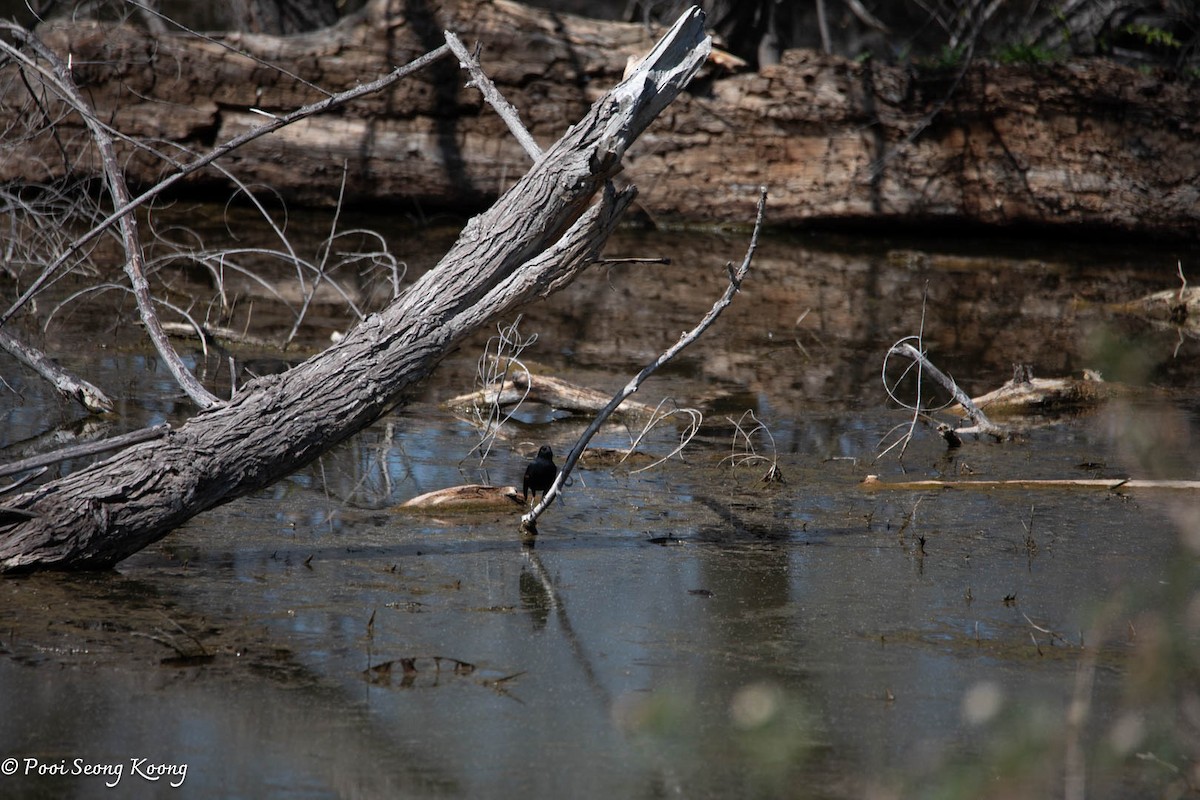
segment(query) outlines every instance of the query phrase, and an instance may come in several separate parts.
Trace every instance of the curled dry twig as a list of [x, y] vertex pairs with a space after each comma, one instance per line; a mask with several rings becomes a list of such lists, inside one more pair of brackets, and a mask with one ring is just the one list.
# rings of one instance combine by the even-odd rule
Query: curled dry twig
[[[722, 460], [722, 464], [728, 463], [732, 466], [737, 467], [755, 463], [768, 462], [768, 469], [761, 479], [764, 482], [780, 482], [784, 479], [778, 465], [778, 455], [775, 441], [767, 425], [758, 418], [751, 409], [747, 409], [736, 421], [730, 417], [725, 417], [736, 428], [731, 444], [732, 452]], [[770, 457], [759, 453], [754, 445], [753, 438], [761, 434], [767, 439], [771, 452]], [[745, 426], [747, 418], [755, 424], [748, 431]]]
[[673, 407], [664, 411], [663, 406], [668, 402], [669, 398], [664, 398], [656, 407], [653, 413], [640, 432], [633, 440], [628, 450], [621, 459], [622, 463], [633, 453], [644, 438], [660, 423], [677, 414], [687, 416], [688, 423], [680, 434], [679, 444], [666, 455], [647, 465], [631, 471], [632, 475], [655, 468], [683, 451], [698, 432], [703, 420], [703, 415], [698, 409], [690, 408]]
[[[520, 407], [530, 390], [529, 370], [520, 359], [522, 352], [537, 341], [537, 333], [525, 338], [519, 331], [519, 324], [523, 316], [519, 315], [509, 326], [499, 327], [497, 335], [489, 338], [477, 364], [476, 385], [480, 390], [480, 396], [485, 398], [490, 396], [491, 400], [485, 407], [477, 403], [472, 404], [472, 411], [476, 422], [484, 429], [480, 439], [467, 455], [478, 452], [481, 466], [486, 460], [502, 428]], [[520, 398], [506, 411], [501, 402], [503, 388], [508, 385], [514, 369], [524, 373], [523, 392]]]
[[732, 302], [748, 272], [756, 250], [764, 216], [768, 189], [764, 185], [760, 190], [755, 224], [743, 262], [735, 269], [731, 263], [726, 265], [729, 281], [725, 291], [701, 321], [691, 330], [684, 333], [677, 342], [646, 366], [617, 393], [592, 421], [570, 451], [553, 484], [534, 508], [521, 518], [521, 531], [528, 535], [537, 535], [536, 521], [556, 499], [585, 448], [607, 419], [623, 401], [638, 390], [644, 381], [660, 367], [672, 360], [677, 354], [700, 337], [716, 320], [724, 309]]
[[[902, 459], [914, 435], [917, 423], [922, 420], [930, 421], [952, 448], [960, 444], [959, 433], [982, 433], [1003, 439], [1007, 434], [1004, 428], [991, 422], [986, 415], [956, 383], [929, 360], [923, 349], [923, 331], [925, 319], [925, 305], [923, 300], [919, 334], [905, 337], [893, 344], [884, 357], [881, 373], [881, 381], [889, 398], [903, 408], [914, 412], [908, 426], [898, 425], [886, 434], [880, 442], [880, 447], [894, 432], [907, 428], [903, 434], [879, 453], [875, 460], [881, 459], [895, 448], [901, 448], [897, 459]], [[924, 382], [923, 377], [926, 373], [944, 387], [966, 412], [975, 427], [968, 429], [954, 429], [929, 417], [928, 412], [940, 409], [926, 409], [922, 394]], [[909, 374], [916, 368], [915, 391], [917, 397], [910, 403], [901, 398], [896, 388]], [[895, 381], [889, 382], [888, 371], [891, 356], [900, 356], [912, 360]], [[940, 408], [950, 407], [948, 402]]]

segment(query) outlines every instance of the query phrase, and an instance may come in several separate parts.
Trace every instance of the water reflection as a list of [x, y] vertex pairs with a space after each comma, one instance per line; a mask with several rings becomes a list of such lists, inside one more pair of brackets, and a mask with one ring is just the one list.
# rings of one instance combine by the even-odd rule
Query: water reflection
[[[5, 579], [0, 614], [0, 756], [116, 761], [141, 756], [189, 763], [185, 789], [197, 795], [514, 797], [823, 796], [920, 795], [945, 784], [960, 763], [994, 775], [994, 751], [1012, 729], [1053, 751], [1084, 652], [1098, 653], [1087, 743], [1102, 797], [1162, 786], [1128, 764], [1105, 768], [1098, 742], [1120, 709], [1140, 609], [1157, 607], [1180, 559], [1172, 519], [1191, 498], [1064, 491], [869, 493], [857, 484], [869, 470], [891, 479], [916, 476], [1059, 477], [1144, 471], [1192, 478], [1195, 362], [1178, 356], [1176, 337], [1115, 315], [1105, 304], [1170, 282], [1175, 262], [1160, 254], [1051, 252], [999, 259], [964, 248], [870, 245], [778, 237], [763, 244], [751, 280], [712, 334], [644, 390], [646, 403], [667, 395], [706, 411], [706, 426], [684, 457], [642, 474], [624, 468], [582, 470], [531, 550], [519, 545], [514, 515], [412, 516], [393, 510], [404, 498], [478, 477], [471, 451], [480, 431], [439, 404], [470, 389], [486, 331], [453, 355], [410, 403], [277, 485], [209, 512], [108, 574]], [[1021, 360], [1047, 376], [1092, 365], [1102, 329], [1139, 340], [1143, 380], [1176, 389], [1040, 429], [1017, 443], [971, 442], [951, 455], [934, 436], [918, 437], [903, 462], [875, 460], [880, 439], [906, 416], [887, 409], [878, 378], [884, 350], [922, 327], [935, 360], [975, 391], [993, 387]], [[671, 255], [674, 266], [597, 269], [551, 300], [528, 308], [521, 328], [540, 333], [527, 358], [582, 383], [613, 390], [693, 323], [724, 287], [724, 260], [741, 258], [739, 237], [627, 234], [610, 248], [614, 255]], [[53, 325], [45, 344], [120, 399], [112, 432], [186, 417], [187, 407], [131, 331], [118, 330], [99, 358], [70, 326]], [[4, 455], [47, 449], [57, 434], [86, 435], [78, 413], [5, 360]], [[530, 417], [512, 424], [483, 468], [495, 483], [519, 483], [525, 442], [565, 449], [582, 428], [579, 419]], [[763, 483], [761, 463], [736, 466], [736, 421], [748, 408], [769, 427], [783, 483]], [[99, 794], [101, 783], [27, 775], [0, 785], [15, 795]], [[664, 427], [647, 440], [651, 452], [668, 453], [679, 433]], [[195, 351], [189, 357], [227, 377], [227, 357]], [[596, 444], [626, 447], [633, 433], [615, 425]], [[260, 370], [279, 357], [247, 352], [237, 363]], [[402, 253], [417, 274], [430, 255]], [[369, 680], [380, 665], [392, 665], [388, 680]]]

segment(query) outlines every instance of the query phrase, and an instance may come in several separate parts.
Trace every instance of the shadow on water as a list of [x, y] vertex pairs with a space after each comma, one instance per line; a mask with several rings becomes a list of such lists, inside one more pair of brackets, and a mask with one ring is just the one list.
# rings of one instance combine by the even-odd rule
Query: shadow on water
[[[130, 759], [188, 767], [182, 789], [195, 796], [700, 797], [1047, 796], [1081, 775], [1091, 797], [1134, 797], [1176, 786], [1194, 756], [1156, 716], [1175, 690], [1146, 695], [1144, 658], [1194, 586], [1194, 556], [1177, 534], [1198, 517], [1192, 495], [1059, 489], [865, 491], [861, 478], [1061, 478], [1135, 474], [1195, 478], [1191, 438], [1197, 415], [1195, 340], [1114, 310], [1114, 305], [1176, 284], [1174, 254], [1054, 248], [996, 254], [994, 244], [941, 246], [775, 236], [763, 244], [749, 282], [710, 335], [642, 390], [644, 403], [666, 396], [706, 412], [701, 433], [683, 455], [644, 473], [627, 466], [581, 470], [532, 548], [520, 545], [515, 514], [411, 515], [394, 508], [409, 497], [486, 475], [499, 484], [518, 483], [526, 460], [518, 450], [544, 441], [563, 453], [583, 426], [565, 414], [533, 413], [509, 426], [483, 470], [470, 454], [480, 430], [441, 403], [472, 389], [486, 331], [455, 352], [409, 403], [277, 485], [209, 512], [108, 573], [32, 576], [0, 580], [1, 758], [17, 757], [17, 775], [0, 778], [5, 796], [99, 795], [113, 776], [72, 774], [76, 766], [124, 765], [122, 785], [143, 788]], [[539, 336], [523, 358], [556, 375], [612, 391], [695, 322], [724, 288], [724, 262], [741, 258], [740, 236], [628, 233], [614, 240], [609, 256], [671, 256], [674, 266], [604, 266], [524, 314], [522, 330]], [[923, 328], [930, 355], [975, 394], [1002, 383], [1018, 361], [1049, 377], [1103, 365], [1107, 377], [1135, 382], [1139, 391], [1098, 411], [1055, 419], [1014, 442], [971, 440], [950, 453], [932, 432], [920, 428], [903, 461], [876, 458], [885, 435], [910, 416], [887, 403], [878, 378], [888, 345]], [[189, 408], [129, 324], [97, 343], [85, 331], [109, 307], [76, 303], [66, 320], [30, 337], [118, 396], [119, 412], [102, 432], [5, 359], [3, 456], [15, 459], [67, 437], [88, 438], [188, 416]], [[346, 321], [330, 306], [296, 354], [233, 350], [245, 364], [299, 359]], [[415, 276], [437, 257], [409, 235], [394, 244]], [[653, 454], [670, 452], [680, 430], [662, 425], [642, 445]], [[748, 449], [736, 430], [748, 409], [766, 426]], [[637, 429], [613, 424], [595, 444], [626, 447]], [[191, 349], [185, 356], [217, 376], [228, 358]], [[176, 291], [211, 292], [197, 276], [178, 275]], [[1195, 619], [1173, 623], [1194, 645]], [[270, 327], [269, 306], [261, 299], [253, 314]], [[782, 480], [762, 480], [772, 462]]]

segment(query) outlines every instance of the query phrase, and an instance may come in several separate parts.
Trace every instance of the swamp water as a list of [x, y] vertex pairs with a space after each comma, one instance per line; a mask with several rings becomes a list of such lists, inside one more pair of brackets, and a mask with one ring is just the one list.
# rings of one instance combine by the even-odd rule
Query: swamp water
[[[444, 403], [472, 389], [489, 330], [464, 343], [402, 407], [284, 481], [207, 513], [107, 573], [33, 575], [0, 579], [0, 756], [4, 797], [118, 796], [271, 797], [1145, 797], [1186, 790], [1197, 755], [1197, 498], [1187, 491], [1068, 489], [867, 490], [860, 483], [870, 473], [884, 481], [1117, 477], [1195, 479], [1200, 377], [1197, 339], [1114, 306], [1178, 284], [1177, 253], [1139, 249], [874, 242], [774, 236], [763, 241], [746, 285], [716, 326], [635, 396], [703, 410], [705, 423], [682, 455], [641, 473], [627, 466], [577, 470], [565, 497], [542, 518], [534, 547], [520, 544], [516, 514], [415, 515], [395, 509], [406, 498], [461, 482], [519, 483], [529, 448], [545, 442], [564, 455], [587, 421], [544, 408], [525, 407], [506, 425], [481, 471], [475, 448], [482, 430]], [[558, 295], [525, 309], [519, 330], [538, 337], [521, 358], [539, 370], [611, 393], [700, 318], [724, 288], [726, 260], [741, 261], [745, 235], [621, 233], [608, 256], [670, 256], [673, 265], [617, 264], [595, 267]], [[50, 440], [186, 420], [190, 407], [141, 340], [124, 295], [66, 306], [46, 330], [20, 329], [66, 365], [118, 397], [112, 422], [89, 421], [4, 356], [0, 453], [7, 461], [50, 447]], [[1095, 411], [1015, 420], [1026, 432], [1014, 442], [970, 438], [954, 451], [924, 425], [903, 454], [878, 455], [912, 416], [887, 399], [880, 377], [888, 346], [920, 331], [932, 359], [975, 395], [1004, 383], [1016, 361], [1049, 378], [1094, 369], [1133, 388]], [[437, 258], [452, 234], [429, 232], [389, 243], [414, 274]], [[337, 303], [310, 308], [306, 346], [313, 349], [351, 318]], [[226, 355], [177, 341], [204, 377], [228, 392]], [[213, 291], [204, 274], [161, 271], [155, 280], [179, 293]], [[649, 455], [669, 454], [682, 432], [672, 417], [640, 443]], [[282, 355], [233, 349], [241, 364], [258, 371], [283, 368]], [[592, 444], [626, 448], [639, 428], [612, 424]], [[255, 321], [270, 324], [269, 302], [259, 297]], [[761, 480], [773, 461], [784, 480]]]

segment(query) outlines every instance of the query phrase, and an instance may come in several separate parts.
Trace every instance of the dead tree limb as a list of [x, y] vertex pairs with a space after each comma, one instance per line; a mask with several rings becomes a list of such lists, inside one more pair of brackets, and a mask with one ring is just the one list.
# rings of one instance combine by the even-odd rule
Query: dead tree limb
[[959, 429], [957, 433], [981, 433], [1003, 439], [1008, 433], [1003, 427], [992, 422], [986, 415], [956, 383], [953, 379], [946, 375], [932, 363], [924, 353], [905, 340], [889, 349], [888, 355], [897, 355], [906, 357], [921, 365], [923, 369], [951, 393], [955, 401], [959, 403], [975, 427], [968, 429]]
[[0, 328], [0, 347], [51, 383], [61, 395], [75, 400], [93, 413], [106, 413], [113, 410], [113, 403], [101, 389], [93, 384], [69, 373], [39, 350], [21, 341], [4, 330]]
[[[173, 347], [159, 320], [145, 275], [143, 254], [136, 217], [132, 209], [118, 219], [125, 253], [124, 267], [134, 295], [142, 322], [157, 352], [178, 384], [194, 403], [202, 409], [210, 408], [222, 402], [192, 374]], [[130, 206], [130, 193], [120, 166], [108, 126], [100, 121], [77, 87], [68, 66], [36, 37], [18, 28], [18, 38], [52, 66], [53, 86], [85, 121], [99, 153], [106, 185], [114, 208]], [[21, 55], [10, 48], [6, 48], [10, 55]]]
[[506, 100], [483, 70], [477, 59], [467, 51], [460, 39], [451, 30], [444, 33], [447, 44], [459, 60], [461, 67], [470, 73], [471, 80], [468, 85], [474, 85], [506, 124], [510, 131], [533, 161], [537, 160], [542, 154], [541, 148], [521, 122], [517, 110]]
[[441, 262], [380, 313], [369, 316], [336, 345], [283, 374], [264, 376], [247, 384], [227, 404], [202, 412], [160, 440], [130, 447], [107, 460], [21, 494], [6, 503], [8, 509], [34, 517], [0, 525], [0, 571], [108, 567], [168, 534], [176, 526], [208, 509], [265, 486], [313, 460], [388, 411], [462, 339], [490, 319], [532, 299], [560, 288], [599, 256], [600, 249], [637, 192], [632, 188], [617, 192], [610, 183], [628, 147], [681, 90], [704, 62], [710, 49], [702, 12], [693, 6], [678, 21], [630, 76], [598, 100], [492, 208], [471, 220]]
[[[354, 100], [380, 91], [449, 54], [449, 46], [443, 45], [373, 81], [305, 106], [287, 114], [272, 117], [271, 121], [246, 131], [191, 161], [177, 166], [174, 172], [115, 210], [98, 224], [71, 242], [52, 263], [48, 264], [25, 292], [0, 315], [0, 327], [43, 288], [46, 283], [76, 255], [82, 248], [131, 212], [164, 192], [181, 179], [212, 166], [219, 159], [248, 143], [301, 120], [344, 105]], [[14, 35], [25, 30], [16, 24], [0, 22], [0, 31], [8, 31]]]
[[570, 451], [553, 483], [536, 506], [522, 517], [520, 529], [525, 536], [537, 535], [536, 521], [557, 497], [574, 467], [592, 438], [611, 414], [631, 395], [636, 392], [648, 377], [702, 335], [704, 331], [714, 323], [721, 313], [731, 302], [749, 271], [762, 225], [767, 195], [767, 187], [761, 187], [756, 219], [750, 243], [743, 261], [736, 271], [731, 263], [727, 264], [729, 283], [725, 291], [701, 321], [691, 330], [683, 333], [678, 341], [645, 367], [617, 393], [592, 421]]
[[75, 458], [80, 458], [122, 448], [134, 444], [160, 438], [171, 429], [167, 422], [158, 425], [101, 440], [59, 449], [52, 452], [0, 465], [0, 477], [16, 474]]

